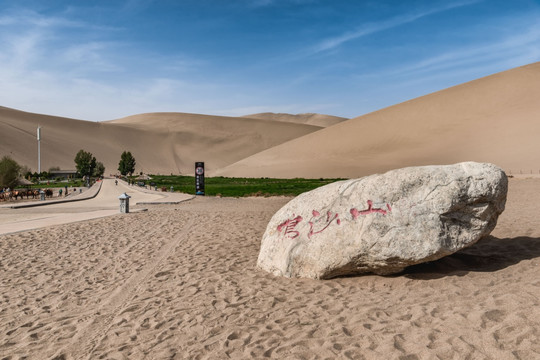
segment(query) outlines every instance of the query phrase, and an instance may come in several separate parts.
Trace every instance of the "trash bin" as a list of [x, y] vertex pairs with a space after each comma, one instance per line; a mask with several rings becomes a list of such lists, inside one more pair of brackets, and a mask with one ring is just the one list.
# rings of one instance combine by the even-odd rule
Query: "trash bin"
[[120, 213], [129, 213], [129, 199], [132, 197], [123, 192], [122, 196], [121, 194], [118, 199], [120, 200]]
[[40, 190], [40, 199], [41, 201], [45, 201], [45, 192], [42, 190]]

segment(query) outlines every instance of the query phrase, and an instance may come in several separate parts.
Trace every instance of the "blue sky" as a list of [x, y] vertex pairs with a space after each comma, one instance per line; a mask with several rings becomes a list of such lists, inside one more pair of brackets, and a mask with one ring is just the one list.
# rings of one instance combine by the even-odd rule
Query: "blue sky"
[[418, 0], [396, 1], [284, 0], [132, 0], [76, 1], [54, 0], [0, 0], [0, 105], [27, 111], [95, 121], [108, 120], [144, 112], [167, 111], [235, 116], [268, 111], [294, 113], [317, 112], [350, 118], [487, 75], [540, 60], [540, 0]]

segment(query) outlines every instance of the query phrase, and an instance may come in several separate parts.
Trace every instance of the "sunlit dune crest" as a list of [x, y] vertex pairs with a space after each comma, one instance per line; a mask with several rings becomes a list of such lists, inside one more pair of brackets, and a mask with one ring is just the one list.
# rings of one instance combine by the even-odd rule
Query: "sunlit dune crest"
[[220, 170], [218, 174], [226, 176], [321, 177], [356, 177], [407, 166], [434, 164], [447, 164], [465, 161], [475, 161], [495, 163], [509, 173], [540, 173], [538, 134], [540, 130], [540, 62], [492, 75], [418, 98], [349, 120], [269, 149]]
[[22, 165], [28, 165], [33, 171], [37, 171], [37, 147], [36, 130], [39, 125], [42, 129], [41, 151], [42, 171], [54, 166], [64, 169], [75, 169], [74, 159], [77, 152], [81, 149], [91, 152], [106, 168], [106, 174], [116, 173], [121, 153], [126, 150], [131, 151], [137, 162], [136, 168], [137, 172], [168, 174], [192, 174], [194, 161], [204, 161], [209, 172], [228, 165], [244, 158], [287, 141], [321, 129], [321, 127], [311, 125], [267, 120], [178, 113], [150, 113], [131, 116], [116, 120], [103, 122], [93, 122], [36, 114], [0, 107], [0, 129], [3, 139], [0, 143], [0, 153], [9, 155]]
[[282, 113], [277, 113], [265, 112], [267, 113], [262, 113], [247, 115], [243, 117], [272, 120], [279, 121], [306, 124], [323, 127], [331, 126], [342, 122], [347, 120], [346, 118], [329, 115], [311, 113], [295, 114], [297, 115]]

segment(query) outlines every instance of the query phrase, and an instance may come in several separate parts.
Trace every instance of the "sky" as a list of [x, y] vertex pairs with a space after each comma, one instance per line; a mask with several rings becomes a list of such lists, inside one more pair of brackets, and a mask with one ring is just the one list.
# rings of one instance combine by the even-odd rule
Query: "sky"
[[0, 0], [0, 105], [25, 111], [93, 121], [109, 120], [146, 112], [181, 112], [230, 116], [239, 116], [263, 112], [296, 113], [319, 113], [352, 118], [423, 95], [508, 69], [540, 61], [540, 0], [409, 0], [405, 1], [277, 0]]

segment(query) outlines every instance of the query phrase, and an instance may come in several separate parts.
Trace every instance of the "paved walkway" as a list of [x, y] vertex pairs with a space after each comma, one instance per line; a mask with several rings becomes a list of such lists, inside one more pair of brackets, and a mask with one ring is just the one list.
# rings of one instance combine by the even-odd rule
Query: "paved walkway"
[[44, 227], [92, 219], [119, 214], [119, 202], [118, 197], [123, 193], [130, 195], [130, 212], [143, 211], [147, 209], [140, 208], [140, 204], [170, 204], [190, 200], [195, 196], [181, 193], [164, 193], [140, 188], [136, 186], [130, 186], [120, 180], [116, 186], [114, 179], [105, 179], [100, 183], [96, 184], [91, 188], [81, 194], [74, 195], [60, 200], [38, 201], [21, 204], [1, 204], [0, 209], [0, 235], [29, 230]]

